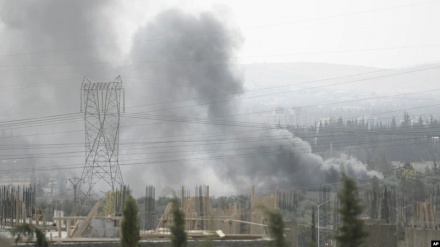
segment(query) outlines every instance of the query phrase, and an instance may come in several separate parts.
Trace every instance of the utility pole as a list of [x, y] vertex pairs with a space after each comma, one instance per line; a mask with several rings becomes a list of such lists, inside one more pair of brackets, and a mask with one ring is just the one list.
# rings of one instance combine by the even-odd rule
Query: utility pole
[[306, 201], [315, 205], [316, 207], [317, 205], [318, 211], [318, 227], [317, 225], [318, 231], [318, 245], [316, 246], [320, 247], [320, 206], [321, 206], [326, 203], [332, 200], [333, 199], [330, 199], [326, 201], [319, 204], [317, 204], [311, 201], [307, 200]]
[[73, 202], [74, 204], [74, 213], [76, 216], [77, 212], [77, 207], [78, 203], [77, 198], [77, 194], [78, 184], [83, 181], [83, 180], [77, 177], [72, 177], [74, 178], [70, 178], [66, 180], [71, 183], [73, 188], [74, 198]]

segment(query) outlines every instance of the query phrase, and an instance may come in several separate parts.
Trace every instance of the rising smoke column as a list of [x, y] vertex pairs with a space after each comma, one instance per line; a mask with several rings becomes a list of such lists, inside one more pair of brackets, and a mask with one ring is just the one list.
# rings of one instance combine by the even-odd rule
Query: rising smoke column
[[161, 105], [157, 108], [163, 112], [173, 113], [177, 114], [187, 109], [174, 110], [170, 108], [183, 106], [181, 100], [193, 98], [195, 103], [203, 104], [210, 102], [214, 99], [223, 103], [219, 104], [208, 104], [198, 108], [206, 110], [205, 115], [210, 118], [231, 114], [233, 110], [230, 100], [234, 95], [243, 91], [243, 82], [234, 70], [232, 55], [241, 43], [241, 38], [236, 34], [225, 29], [221, 23], [215, 19], [212, 13], [206, 12], [195, 16], [184, 13], [178, 10], [169, 10], [158, 15], [151, 23], [140, 29], [133, 40], [140, 40], [148, 38], [148, 42], [137, 42], [133, 44], [132, 55], [132, 61], [142, 63], [137, 67], [136, 74], [147, 76], [147, 83], [154, 84], [141, 96], [153, 103], [172, 101], [165, 106]]
[[[208, 182], [214, 177], [222, 182], [212, 187], [229, 185], [238, 190], [248, 191], [252, 185], [264, 188], [279, 186], [305, 186], [338, 181], [340, 172], [344, 167], [352, 177], [368, 177], [373, 175], [359, 161], [342, 156], [337, 159], [325, 161], [319, 156], [313, 153], [309, 144], [294, 136], [288, 130], [242, 127], [244, 119], [239, 117], [236, 98], [243, 89], [243, 83], [233, 63], [233, 56], [241, 41], [240, 36], [228, 30], [208, 12], [197, 15], [186, 14], [176, 10], [171, 10], [162, 13], [139, 31], [133, 40], [151, 39], [155, 42], [137, 42], [133, 44], [132, 59], [140, 63], [136, 67], [135, 73], [138, 78], [145, 78], [146, 81], [133, 99], [137, 102], [146, 101], [145, 107], [136, 109], [153, 115], [166, 116], [169, 121], [152, 121], [148, 130], [144, 130], [143, 137], [149, 140], [159, 140], [166, 144], [152, 147], [155, 153], [145, 156], [158, 163], [143, 165], [144, 173], [143, 178], [161, 186], [195, 185], [204, 181]], [[212, 159], [201, 162], [193, 160], [192, 152], [199, 152]], [[209, 124], [192, 124], [184, 120], [188, 118], [204, 119]], [[220, 131], [224, 134], [205, 137], [197, 137], [202, 133], [216, 133]], [[139, 174], [139, 168], [130, 168], [132, 178]], [[182, 161], [168, 163], [160, 162], [175, 157]], [[176, 136], [184, 136], [184, 144], [174, 141]], [[247, 117], [246, 121], [257, 121]], [[162, 105], [157, 102], [167, 102]], [[137, 136], [132, 131], [131, 136]], [[195, 138], [199, 141], [191, 142]], [[126, 132], [127, 137], [131, 132]]]
[[[157, 124], [152, 123], [142, 134], [144, 138], [160, 138], [159, 141], [168, 142], [176, 139], [169, 136], [185, 136], [185, 140], [199, 138], [200, 133], [217, 132], [222, 129], [218, 126], [191, 124], [178, 119], [197, 118], [211, 119], [234, 113], [233, 102], [229, 101], [239, 92], [243, 90], [242, 80], [234, 69], [232, 57], [233, 53], [241, 43], [240, 37], [225, 30], [222, 24], [214, 18], [213, 14], [207, 12], [196, 15], [186, 14], [178, 10], [169, 10], [160, 14], [151, 22], [140, 29], [133, 39], [138, 40], [149, 39], [149, 42], [134, 42], [131, 55], [135, 64], [134, 75], [145, 80], [145, 84], [138, 86], [138, 91], [129, 96], [136, 102], [144, 102], [145, 107], [135, 108], [129, 111], [145, 112], [155, 115], [172, 117], [172, 121], [162, 121]], [[188, 154], [195, 151], [200, 152], [201, 146], [197, 146], [173, 142], [153, 149], [157, 154], [150, 154], [146, 157], [157, 161], [167, 160], [173, 157], [184, 159], [183, 161], [153, 165], [146, 165], [145, 177], [152, 178], [158, 185], [180, 185], [185, 182], [193, 184], [202, 177], [200, 166], [192, 166], [191, 162], [185, 160], [194, 157]], [[137, 136], [133, 129], [133, 132], [123, 133], [127, 136]], [[219, 104], [206, 104], [214, 100], [223, 102]], [[133, 175], [139, 168], [130, 168]], [[167, 102], [159, 105], [158, 102]]]

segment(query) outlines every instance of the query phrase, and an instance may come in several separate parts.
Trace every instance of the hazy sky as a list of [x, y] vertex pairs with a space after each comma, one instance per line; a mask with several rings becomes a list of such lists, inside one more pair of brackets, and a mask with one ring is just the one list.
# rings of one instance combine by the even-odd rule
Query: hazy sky
[[285, 0], [265, 1], [223, 0], [212, 1], [155, 1], [139, 1], [129, 5], [121, 6], [125, 13], [122, 18], [128, 14], [129, 18], [122, 20], [125, 34], [120, 39], [128, 38], [138, 27], [139, 23], [143, 23], [162, 10], [173, 7], [192, 12], [207, 10], [215, 12], [218, 17], [229, 24], [233, 32], [239, 30], [245, 40], [239, 55], [239, 61], [244, 63], [265, 62], [319, 62], [393, 68], [438, 60], [438, 55], [440, 51], [440, 30], [436, 27], [440, 21], [440, 1], [382, 0], [362, 0], [358, 1], [342, 0], [321, 0], [299, 1]]
[[[126, 114], [121, 121], [121, 146], [128, 140], [146, 140], [155, 137], [171, 143], [174, 137], [189, 136], [202, 133], [206, 136], [220, 131], [227, 133], [226, 139], [236, 140], [233, 145], [211, 145], [211, 150], [204, 150], [205, 146], [179, 146], [170, 152], [168, 146], [159, 146], [153, 153], [123, 147], [120, 162], [126, 162], [125, 173], [138, 176], [129, 176], [132, 183], [146, 184], [145, 178], [161, 180], [163, 178], [155, 175], [172, 171], [174, 183], [215, 183], [214, 179], [234, 173], [236, 163], [212, 159], [212, 162], [197, 163], [194, 159], [204, 155], [240, 155], [236, 150], [257, 148], [241, 141], [247, 138], [261, 138], [260, 135], [241, 135], [241, 129], [180, 120], [181, 117], [197, 117], [218, 120], [230, 115], [230, 121], [236, 121], [242, 113], [242, 99], [231, 101], [258, 76], [260, 88], [335, 77], [335, 74], [343, 75], [363, 72], [371, 69], [357, 68], [354, 73], [349, 66], [301, 66], [272, 71], [270, 68], [259, 69], [258, 65], [254, 70], [265, 70], [267, 78], [257, 74], [254, 77], [235, 63], [311, 62], [311, 63], [345, 64], [380, 68], [396, 68], [440, 60], [440, 32], [435, 23], [440, 23], [440, 1], [390, 1], [371, 0], [349, 1], [349, 0], [270, 1], [213, 0], [156, 1], [132, 0], [133, 1], [103, 0], [87, 1], [0, 1], [0, 72], [3, 74], [0, 91], [0, 120], [32, 119], [2, 124], [11, 145], [43, 144], [41, 148], [27, 154], [21, 150], [16, 150], [17, 157], [25, 157], [23, 164], [47, 165], [60, 164], [61, 157], [39, 157], [29, 154], [52, 153], [51, 149], [43, 145], [54, 145], [64, 150], [56, 154], [71, 155], [62, 159], [62, 165], [76, 165], [79, 173], [83, 162], [84, 116], [80, 114], [80, 85], [84, 75], [96, 81], [108, 81], [121, 74], [126, 92], [127, 113], [140, 114], [158, 113], [175, 118], [175, 122]], [[435, 70], [424, 76], [413, 73], [414, 77], [404, 80], [400, 77], [389, 77], [393, 84], [389, 88], [396, 92], [396, 84], [401, 89], [413, 90], [407, 84], [422, 90], [420, 86], [423, 82], [431, 89], [437, 84]], [[140, 176], [137, 167], [128, 162], [152, 163], [169, 158], [169, 152], [183, 159], [168, 163], [176, 165], [171, 169], [161, 165], [144, 166], [147, 170]], [[265, 133], [270, 136], [285, 135], [281, 144], [275, 143], [269, 147], [287, 146], [286, 147], [309, 145], [285, 133]], [[352, 87], [383, 91], [383, 81], [362, 81]], [[242, 164], [284, 164], [282, 162], [265, 160], [266, 156], [256, 161], [251, 159], [243, 161]], [[323, 160], [309, 153], [304, 157], [314, 162], [301, 162], [320, 168]], [[279, 102], [271, 96], [254, 98], [268, 106]], [[189, 181], [178, 180], [183, 171], [195, 176], [186, 176]], [[280, 167], [280, 173], [290, 168], [289, 164]], [[327, 70], [317, 71], [315, 67], [328, 67]], [[59, 119], [43, 118], [59, 114]], [[197, 172], [203, 175], [200, 180], [195, 179]], [[415, 76], [421, 83], [413, 84]], [[315, 105], [306, 101], [300, 103], [305, 105]], [[59, 143], [76, 145], [73, 146], [60, 146]], [[221, 100], [210, 102], [214, 96]], [[236, 178], [237, 183], [246, 176]]]

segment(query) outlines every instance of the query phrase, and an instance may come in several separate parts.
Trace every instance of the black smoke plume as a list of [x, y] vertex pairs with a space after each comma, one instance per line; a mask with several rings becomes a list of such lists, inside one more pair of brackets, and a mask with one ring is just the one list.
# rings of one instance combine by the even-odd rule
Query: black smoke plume
[[[202, 13], [198, 15], [190, 15], [177, 10], [171, 10], [160, 14], [151, 23], [140, 29], [134, 40], [158, 38], [155, 42], [141, 43], [134, 43], [131, 53], [133, 61], [137, 63], [135, 73], [137, 78], [146, 78], [145, 84], [141, 86], [135, 97], [135, 102], [148, 102], [141, 107], [133, 107], [154, 119], [148, 129], [144, 129], [143, 137], [149, 140], [158, 140], [167, 144], [151, 145], [153, 152], [146, 156], [154, 161], [144, 165], [144, 179], [152, 180], [161, 185], [171, 185], [209, 183], [217, 183], [216, 186], [237, 190], [248, 190], [253, 184], [262, 187], [309, 185], [338, 181], [341, 170], [347, 170], [349, 175], [356, 177], [372, 176], [359, 161], [342, 156], [334, 160], [325, 161], [318, 155], [313, 154], [309, 144], [294, 136], [286, 130], [272, 129], [253, 124], [256, 120], [249, 118], [240, 118], [238, 98], [243, 90], [243, 81], [233, 59], [234, 53], [242, 41], [239, 35], [228, 30], [210, 13]], [[139, 174], [140, 168], [131, 168], [131, 174]], [[173, 157], [180, 160], [175, 162], [167, 162]], [[135, 132], [127, 132], [127, 136], [136, 136]]]

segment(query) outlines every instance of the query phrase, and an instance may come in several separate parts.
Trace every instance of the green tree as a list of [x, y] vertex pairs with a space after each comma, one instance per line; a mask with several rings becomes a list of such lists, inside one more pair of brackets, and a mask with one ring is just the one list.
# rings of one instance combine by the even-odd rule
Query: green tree
[[411, 127], [411, 118], [408, 112], [404, 111], [403, 118], [403, 122], [402, 120], [401, 127], [402, 127], [406, 128]]
[[373, 192], [375, 189], [375, 191], [379, 191], [380, 186], [379, 182], [379, 178], [378, 180], [377, 176], [375, 176], [371, 179]]
[[379, 214], [378, 213], [378, 202], [377, 193], [378, 193], [380, 189], [379, 180], [376, 176], [374, 176], [371, 181], [372, 181], [372, 185], [373, 197], [371, 204], [371, 215], [370, 215], [372, 219], [377, 219]]
[[22, 224], [15, 227], [10, 231], [12, 236], [15, 238], [15, 242], [16, 244], [22, 241], [22, 236], [27, 236], [29, 242], [35, 235], [36, 238], [35, 247], [48, 247], [49, 245], [48, 241], [46, 240], [45, 233], [41, 230], [34, 226], [29, 224]]
[[419, 116], [417, 124], [419, 126], [424, 126], [424, 122], [422, 117], [420, 116]]
[[397, 127], [397, 123], [395, 118], [393, 115], [391, 122], [391, 127], [392, 129], [396, 129]]
[[418, 201], [424, 202], [427, 197], [427, 193], [428, 194], [426, 190], [424, 182], [419, 178], [415, 178], [417, 179], [413, 182], [414, 184], [413, 188], [414, 192], [413, 191], [414, 195], [413, 198], [414, 198]]
[[424, 174], [427, 175], [431, 175], [432, 174], [432, 170], [430, 168], [428, 164], [425, 168], [425, 170]]
[[185, 215], [179, 207], [179, 203], [177, 199], [173, 199], [171, 203], [172, 203], [172, 212], [174, 224], [170, 227], [171, 232], [171, 236], [172, 244], [173, 247], [186, 247], [187, 245], [187, 235], [185, 231]]
[[128, 191], [124, 207], [121, 229], [122, 234], [121, 239], [121, 247], [135, 247], [139, 246], [140, 234], [140, 229], [138, 215], [138, 209], [136, 201]]
[[312, 208], [312, 219], [311, 230], [310, 228], [311, 232], [311, 238], [310, 247], [316, 247], [316, 233], [315, 216], [315, 210], [313, 206]]
[[384, 193], [381, 206], [381, 219], [386, 220], [387, 223], [389, 223], [389, 215], [390, 217], [389, 210], [389, 198], [386, 186], [385, 185]]
[[104, 216], [114, 216], [115, 214], [115, 202], [116, 194], [114, 191], [110, 190], [105, 193], [105, 199], [104, 212]]
[[268, 227], [269, 233], [272, 239], [271, 244], [271, 246], [278, 247], [283, 247], [287, 246], [287, 243], [284, 236], [284, 224], [282, 216], [279, 210], [271, 210], [265, 209], [264, 212], [266, 215], [268, 219]]
[[338, 211], [341, 216], [341, 224], [338, 230], [338, 235], [335, 237], [338, 242], [338, 246], [345, 247], [356, 247], [363, 246], [365, 239], [368, 235], [365, 229], [363, 220], [359, 218], [363, 210], [358, 194], [357, 186], [355, 181], [349, 178], [343, 173], [341, 180], [343, 185], [342, 189], [338, 193], [338, 197], [340, 204]]
[[377, 189], [373, 188], [373, 198], [371, 204], [371, 219], [376, 219], [378, 218], [377, 199], [377, 195], [376, 190]]

